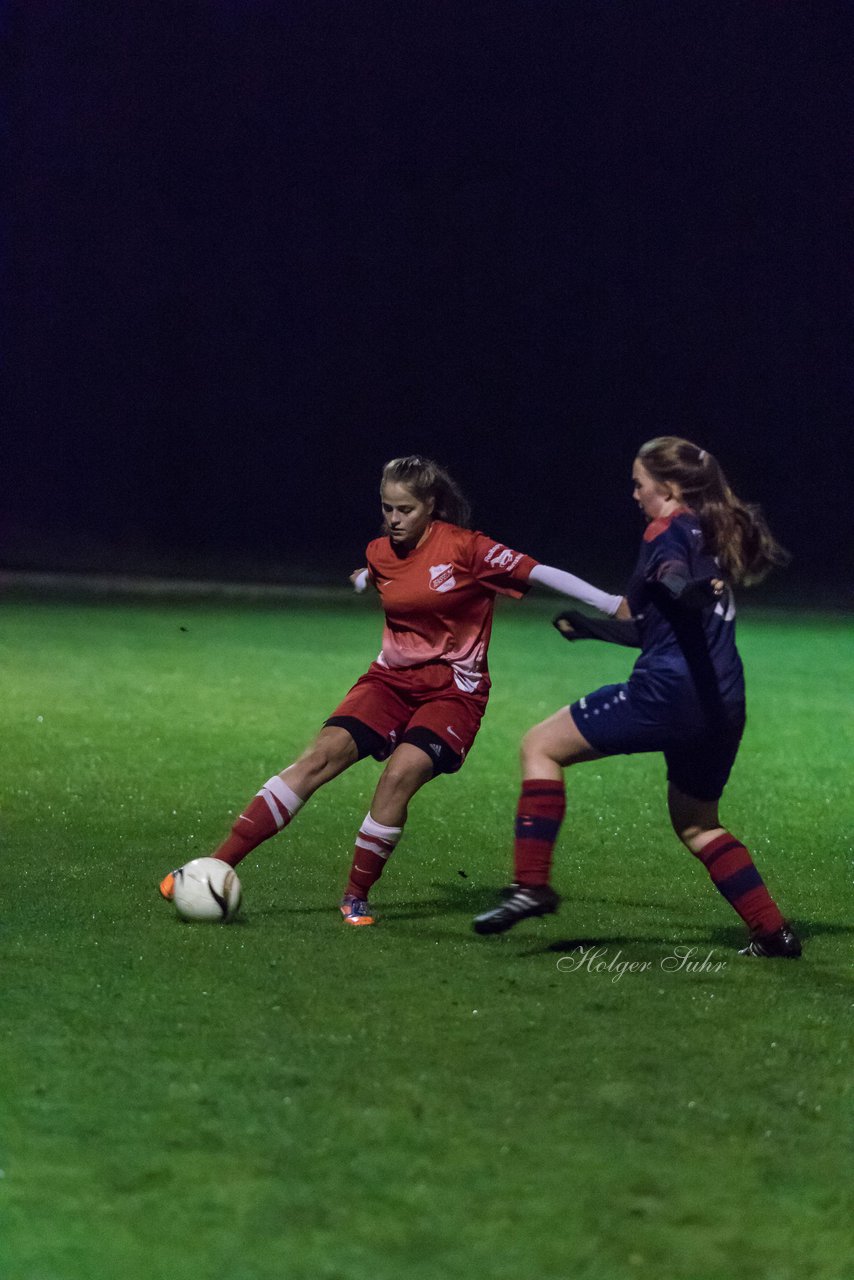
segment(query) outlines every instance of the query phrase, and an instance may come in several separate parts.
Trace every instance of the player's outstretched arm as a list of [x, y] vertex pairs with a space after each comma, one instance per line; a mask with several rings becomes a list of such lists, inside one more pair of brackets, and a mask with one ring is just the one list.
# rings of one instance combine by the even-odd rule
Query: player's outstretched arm
[[612, 617], [619, 615], [624, 597], [604, 592], [575, 575], [563, 570], [538, 563], [530, 573], [530, 581], [547, 587], [571, 599], [587, 604]]
[[593, 638], [628, 647], [641, 648], [641, 642], [639, 630], [636, 622], [630, 618], [597, 619], [589, 617], [579, 611], [569, 610], [553, 618], [553, 624], [565, 639], [570, 641]]

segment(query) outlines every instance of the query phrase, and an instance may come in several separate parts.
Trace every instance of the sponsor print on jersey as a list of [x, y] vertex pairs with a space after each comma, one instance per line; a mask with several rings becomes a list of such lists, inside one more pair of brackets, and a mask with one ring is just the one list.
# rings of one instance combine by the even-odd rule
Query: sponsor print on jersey
[[500, 544], [494, 544], [484, 557], [486, 563], [495, 568], [511, 570], [518, 564], [522, 557], [521, 553], [517, 553]]
[[430, 576], [429, 589], [442, 593], [453, 589], [456, 585], [456, 581], [452, 564], [431, 565], [429, 570]]

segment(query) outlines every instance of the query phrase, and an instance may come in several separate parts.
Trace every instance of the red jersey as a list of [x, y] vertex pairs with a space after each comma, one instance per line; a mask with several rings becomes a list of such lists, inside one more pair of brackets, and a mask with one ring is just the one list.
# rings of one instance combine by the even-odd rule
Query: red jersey
[[386, 536], [371, 541], [366, 552], [370, 577], [379, 592], [386, 618], [381, 652], [376, 662], [396, 670], [439, 660], [451, 666], [457, 686], [466, 692], [489, 689], [487, 655], [496, 593], [518, 598], [527, 593], [529, 575], [538, 562], [480, 533], [435, 520], [420, 545], [399, 557]]

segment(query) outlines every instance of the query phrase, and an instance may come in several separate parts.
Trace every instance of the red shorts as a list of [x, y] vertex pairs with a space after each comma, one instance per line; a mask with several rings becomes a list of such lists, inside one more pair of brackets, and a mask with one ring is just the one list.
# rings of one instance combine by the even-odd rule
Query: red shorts
[[435, 773], [454, 772], [459, 769], [477, 734], [488, 701], [488, 692], [464, 693], [455, 683], [452, 669], [444, 663], [431, 663], [418, 667], [394, 670], [375, 664], [357, 682], [325, 723], [345, 728], [355, 740], [361, 756], [370, 755], [383, 760], [403, 741], [422, 748], [433, 760]]

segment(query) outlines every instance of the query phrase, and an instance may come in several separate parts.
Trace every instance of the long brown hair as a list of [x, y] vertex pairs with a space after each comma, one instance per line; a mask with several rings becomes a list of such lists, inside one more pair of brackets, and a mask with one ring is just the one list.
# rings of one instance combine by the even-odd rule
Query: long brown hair
[[410, 455], [389, 461], [382, 470], [381, 489], [387, 483], [398, 483], [403, 485], [421, 501], [434, 500], [433, 517], [463, 527], [469, 527], [471, 516], [470, 506], [458, 485], [445, 469], [432, 460], [419, 455]]
[[697, 514], [708, 546], [717, 557], [724, 571], [731, 581], [748, 585], [760, 581], [773, 567], [787, 564], [791, 557], [773, 536], [759, 506], [742, 501], [732, 490], [720, 465], [714, 456], [689, 440], [673, 436], [661, 436], [648, 441], [638, 450], [637, 456], [651, 476], [660, 483], [677, 487], [685, 504]]

